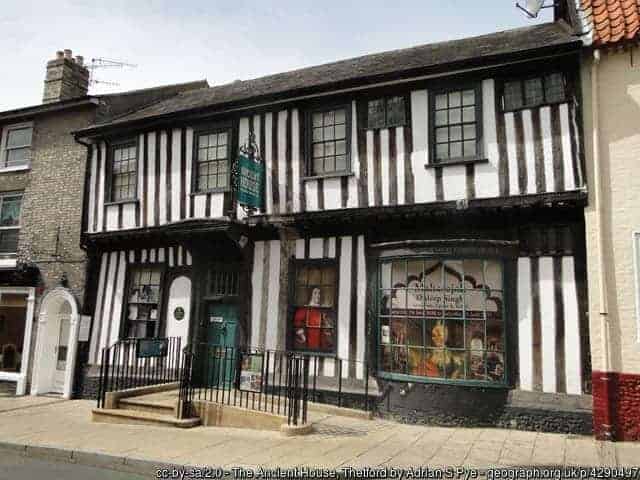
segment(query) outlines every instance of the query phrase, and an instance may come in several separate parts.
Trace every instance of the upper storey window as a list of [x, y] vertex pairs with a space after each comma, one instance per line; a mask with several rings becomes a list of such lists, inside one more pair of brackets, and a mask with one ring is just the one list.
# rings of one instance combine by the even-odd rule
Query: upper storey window
[[28, 167], [30, 163], [32, 143], [32, 136], [33, 128], [31, 124], [21, 124], [7, 127], [3, 133], [2, 138], [2, 147], [0, 150], [0, 169], [16, 167]]
[[229, 176], [230, 172], [229, 164], [230, 152], [229, 148], [230, 144], [230, 131], [226, 129], [203, 132], [197, 134], [196, 169], [196, 191], [201, 192], [215, 190], [227, 190], [230, 184]]
[[509, 111], [551, 104], [565, 102], [567, 97], [566, 88], [566, 81], [565, 76], [561, 73], [551, 73], [551, 74], [520, 79], [509, 80], [504, 82], [503, 105], [503, 111]]
[[110, 199], [113, 202], [117, 202], [131, 200], [135, 200], [137, 193], [136, 189], [137, 181], [137, 146], [135, 140], [117, 144], [112, 147]]
[[350, 167], [348, 153], [350, 149], [348, 130], [348, 111], [346, 107], [339, 107], [330, 109], [311, 112], [311, 163], [309, 167], [309, 175], [314, 176], [348, 173]]
[[459, 88], [433, 91], [430, 103], [431, 107], [433, 150], [433, 157], [436, 163], [465, 160], [476, 160], [480, 155], [481, 126], [480, 122], [481, 116], [480, 112], [481, 96], [480, 90], [478, 86], [464, 89]]
[[371, 129], [386, 128], [406, 125], [406, 119], [405, 98], [401, 96], [396, 96], [392, 97], [376, 99], [368, 101], [367, 114], [367, 128]]
[[15, 193], [13, 194], [6, 194], [0, 195], [0, 255], [11, 254], [15, 254], [17, 251], [20, 228], [20, 224], [22, 197], [22, 193]]

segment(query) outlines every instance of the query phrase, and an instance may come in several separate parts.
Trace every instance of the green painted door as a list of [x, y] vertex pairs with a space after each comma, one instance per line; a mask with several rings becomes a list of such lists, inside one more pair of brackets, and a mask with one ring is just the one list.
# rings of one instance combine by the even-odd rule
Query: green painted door
[[216, 303], [209, 303], [206, 308], [206, 342], [208, 346], [209, 355], [214, 356], [203, 366], [210, 385], [228, 388], [234, 378], [236, 355], [236, 336], [238, 325], [238, 309], [236, 305]]

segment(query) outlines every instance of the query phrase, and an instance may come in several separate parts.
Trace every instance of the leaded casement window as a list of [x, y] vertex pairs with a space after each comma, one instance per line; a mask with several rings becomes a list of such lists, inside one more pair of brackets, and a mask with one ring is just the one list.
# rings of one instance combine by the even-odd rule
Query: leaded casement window
[[229, 188], [230, 184], [230, 155], [231, 133], [229, 129], [221, 129], [211, 131], [201, 132], [196, 135], [196, 183], [195, 188], [197, 192], [202, 192], [216, 190], [225, 190]]
[[444, 259], [413, 257], [409, 258], [385, 259], [379, 263], [378, 321], [378, 350], [380, 370], [387, 375], [426, 381], [455, 382], [477, 382], [491, 384], [504, 384], [506, 367], [503, 280], [503, 264], [497, 260], [469, 259]]
[[137, 195], [137, 145], [135, 140], [125, 142], [112, 145], [111, 150], [110, 202], [118, 202], [130, 200], [135, 200]]
[[6, 194], [0, 195], [0, 255], [8, 255], [15, 254], [17, 251], [20, 228], [21, 205], [23, 199], [22, 194], [17, 194]]
[[163, 272], [162, 266], [133, 266], [130, 271], [126, 301], [126, 319], [124, 333], [125, 338], [148, 338], [157, 336], [159, 328], [159, 312], [161, 305], [161, 289]]
[[292, 309], [289, 328], [290, 347], [294, 350], [309, 351], [323, 353], [335, 353], [336, 345], [337, 309], [336, 305], [337, 293], [337, 265], [335, 261], [301, 261], [295, 263], [294, 273], [293, 298], [290, 302]]
[[503, 102], [503, 111], [510, 111], [547, 105], [564, 102], [567, 100], [566, 81], [564, 74], [556, 72], [541, 76], [536, 76], [519, 79], [512, 79], [504, 82], [502, 103]]
[[481, 156], [481, 111], [480, 106], [482, 102], [480, 87], [476, 87], [450, 89], [436, 91], [431, 94], [431, 126], [433, 159], [435, 163], [443, 163], [453, 161], [475, 160]]
[[405, 100], [405, 96], [394, 96], [383, 98], [369, 100], [367, 104], [367, 129], [373, 129], [386, 128], [406, 125], [407, 120], [406, 117]]
[[348, 123], [349, 119], [348, 109], [343, 106], [330, 109], [311, 112], [311, 118], [310, 141], [311, 159], [308, 169], [308, 176], [318, 176], [335, 174], [348, 173], [350, 168], [349, 159], [350, 144]]
[[31, 157], [32, 141], [33, 128], [31, 124], [12, 125], [5, 128], [2, 137], [2, 147], [0, 151], [0, 169], [16, 167], [25, 167], [29, 166]]

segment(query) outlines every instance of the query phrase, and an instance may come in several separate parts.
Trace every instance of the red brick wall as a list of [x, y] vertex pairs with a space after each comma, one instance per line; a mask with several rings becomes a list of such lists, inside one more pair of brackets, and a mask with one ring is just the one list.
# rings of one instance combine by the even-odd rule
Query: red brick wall
[[[593, 406], [594, 433], [597, 439], [611, 439], [627, 441], [640, 441], [640, 375], [609, 372], [592, 372], [593, 388]], [[611, 428], [606, 427], [611, 424]]]

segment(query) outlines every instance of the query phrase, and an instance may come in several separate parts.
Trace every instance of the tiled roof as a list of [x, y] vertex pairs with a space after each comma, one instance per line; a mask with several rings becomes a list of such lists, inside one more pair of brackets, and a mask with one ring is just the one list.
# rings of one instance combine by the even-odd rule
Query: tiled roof
[[592, 41], [594, 46], [603, 46], [636, 39], [640, 31], [640, 0], [577, 0], [585, 21], [592, 31]]
[[237, 102], [253, 102], [269, 97], [283, 97], [304, 94], [312, 90], [329, 90], [338, 86], [348, 87], [392, 79], [408, 77], [421, 73], [441, 70], [446, 71], [465, 62], [485, 66], [507, 55], [525, 55], [530, 52], [545, 49], [557, 52], [563, 48], [578, 48], [580, 41], [565, 21], [558, 21], [474, 37], [373, 54], [254, 79], [185, 92], [109, 122], [105, 122], [81, 131], [85, 134], [108, 125], [113, 126], [207, 108], [217, 108]]

